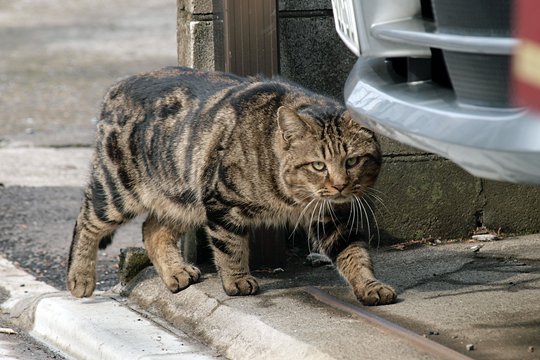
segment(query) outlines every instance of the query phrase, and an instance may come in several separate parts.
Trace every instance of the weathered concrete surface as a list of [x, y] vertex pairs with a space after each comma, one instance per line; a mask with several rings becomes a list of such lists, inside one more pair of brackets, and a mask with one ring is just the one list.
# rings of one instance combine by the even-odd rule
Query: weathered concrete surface
[[177, 25], [178, 61], [179, 65], [193, 67], [198, 69], [211, 70], [215, 70], [214, 57], [214, 38], [213, 11], [212, 0], [177, 0], [177, 15], [178, 13]]
[[141, 0], [97, 1], [83, 0], [72, 2], [57, 0], [45, 0], [13, 1], [0, 1], [0, 41], [3, 50], [0, 59], [0, 106], [1, 110], [0, 146], [55, 145], [91, 145], [93, 141], [95, 122], [98, 112], [98, 106], [107, 88], [121, 78], [139, 72], [176, 64], [176, 39], [175, 35], [176, 13], [174, 0]]
[[[132, 359], [137, 360], [162, 358], [211, 360], [216, 358], [216, 354], [184, 333], [161, 324], [160, 320], [123, 306], [121, 301], [96, 293], [92, 299], [76, 299], [67, 292], [58, 290], [44, 283], [38, 281], [32, 276], [17, 267], [12, 263], [0, 256], [0, 276], [2, 280], [0, 287], [0, 320], [7, 319], [29, 333], [43, 345], [47, 345], [69, 359], [90, 360], [98, 359], [117, 360]], [[3, 344], [0, 342], [0, 354], [3, 359], [52, 359], [56, 354], [44, 350], [36, 353], [33, 357], [19, 356], [19, 348], [14, 352], [3, 352]], [[27, 348], [31, 351], [37, 347], [31, 342]]]
[[316, 16], [312, 17], [280, 17], [279, 25], [280, 74], [313, 90], [343, 100], [343, 88], [348, 72], [354, 64], [356, 57], [341, 42], [334, 30], [333, 18], [326, 16]]
[[121, 249], [119, 259], [118, 282], [123, 285], [125, 285], [130, 281], [140, 272], [145, 268], [152, 265], [151, 261], [148, 256], [145, 249], [141, 247], [128, 247]]
[[[40, 344], [20, 328], [28, 324], [27, 320], [33, 315], [31, 311], [21, 315], [19, 303], [29, 303], [25, 301], [25, 297], [31, 297], [37, 294], [43, 294], [56, 290], [52, 287], [41, 283], [37, 284], [32, 277], [15, 268], [0, 255], [0, 328], [12, 330], [15, 333], [11, 333], [4, 331], [0, 331], [0, 359], [32, 360], [36, 359], [43, 360], [57, 359], [58, 360], [65, 359], [61, 355]], [[19, 317], [14, 321], [11, 315]], [[9, 313], [8, 307], [13, 313]]]
[[407, 144], [402, 144], [382, 135], [378, 135], [378, 139], [382, 149], [384, 156], [389, 157], [409, 155], [419, 156], [420, 155], [431, 155], [419, 149], [406, 145]]
[[378, 216], [380, 228], [384, 231], [383, 238], [406, 239], [416, 239], [434, 237], [465, 237], [471, 233], [477, 225], [475, 221], [476, 212], [480, 209], [482, 204], [478, 203], [479, 181], [449, 161], [436, 157], [423, 157], [404, 156], [400, 157], [385, 158], [382, 171], [376, 187], [383, 202], [373, 201], [380, 211]]
[[[478, 254], [471, 250], [472, 243], [458, 243], [434, 246], [427, 245], [411, 250], [398, 251], [386, 248], [373, 251], [379, 278], [395, 286], [399, 294], [399, 302], [393, 305], [371, 308], [369, 310], [474, 359], [538, 359], [538, 353], [529, 349], [540, 349], [540, 304], [537, 300], [540, 293], [540, 235], [484, 243]], [[359, 306], [349, 288], [333, 269], [327, 267], [313, 268], [300, 265], [302, 260], [290, 261], [285, 272], [277, 275], [258, 273], [261, 283], [261, 294], [249, 297], [227, 297], [215, 273], [205, 273], [202, 281], [175, 295], [170, 294], [151, 268], [144, 271], [124, 291], [132, 301], [202, 339], [227, 356], [239, 358], [282, 356], [288, 353], [290, 358], [320, 358], [325, 356], [337, 359], [363, 358], [368, 359], [418, 359], [434, 357], [417, 350], [414, 346], [390, 333], [382, 333], [363, 321], [316, 301], [302, 289], [308, 285], [318, 286], [341, 299]], [[467, 351], [468, 344], [474, 344], [475, 351]]]
[[[473, 253], [469, 246], [478, 244], [461, 243], [439, 246], [422, 246], [414, 250], [398, 251], [372, 245], [378, 276], [398, 289], [400, 303], [370, 310], [422, 334], [439, 333], [429, 337], [477, 359], [534, 359], [538, 352], [528, 353], [530, 345], [540, 350], [540, 310], [537, 299], [540, 294], [540, 236], [536, 235], [484, 244], [478, 253]], [[346, 301], [357, 304], [349, 288], [332, 268], [303, 266], [304, 259], [291, 256], [284, 273], [271, 275], [264, 272], [254, 273], [261, 278], [262, 294], [252, 297], [230, 298], [225, 295], [216, 274], [206, 269], [203, 281], [176, 295], [170, 294], [150, 268], [128, 285], [130, 300], [147, 310], [152, 311], [226, 355], [236, 358], [250, 358], [254, 354], [281, 354], [295, 344], [291, 356], [310, 358], [345, 358], [359, 354], [367, 359], [394, 358], [421, 359], [430, 357], [391, 335], [379, 332], [361, 321], [319, 303], [304, 292], [303, 287], [309, 285], [320, 287]], [[81, 188], [65, 185], [57, 179], [53, 186], [32, 187], [8, 185], [0, 190], [0, 250], [33, 274], [59, 288], [64, 289], [66, 261], [71, 232], [80, 203]], [[120, 247], [141, 246], [140, 219], [120, 229], [111, 248], [99, 252], [98, 267], [99, 288], [106, 289], [116, 282], [115, 268]], [[51, 156], [40, 148], [0, 149], [0, 155], [20, 151], [19, 164], [27, 157], [36, 158]], [[73, 158], [68, 154], [81, 149], [62, 149], [65, 159]], [[21, 166], [21, 181], [25, 179], [24, 171], [32, 171], [32, 167]], [[472, 353], [465, 350], [466, 344], [474, 344], [476, 348]], [[3, 169], [0, 173], [0, 182], [8, 171]], [[444, 201], [437, 194], [437, 201]]]
[[540, 227], [540, 186], [518, 185], [486, 180], [483, 183], [482, 199], [486, 202], [483, 208], [483, 221], [485, 226], [494, 229], [501, 228], [505, 231], [511, 233], [528, 233], [537, 231]]
[[[215, 274], [207, 274], [202, 282], [175, 295], [169, 293], [159, 278], [155, 277], [155, 273], [151, 267], [141, 275], [127, 292], [131, 300], [140, 306], [166, 319], [184, 331], [195, 335], [227, 357], [234, 359], [352, 359], [361, 354], [363, 359], [435, 359], [435, 357], [423, 354], [399, 339], [391, 336], [384, 336], [366, 324], [336, 310], [323, 305], [304, 292], [301, 287], [309, 281], [305, 274], [287, 274], [278, 278], [267, 278], [262, 281], [264, 290], [262, 294], [250, 297], [228, 297], [223, 292], [220, 281]], [[317, 285], [328, 284], [343, 284], [333, 271], [317, 269], [312, 279]]]
[[[410, 252], [395, 253], [390, 257], [382, 253], [385, 263], [400, 258], [391, 270], [402, 291], [400, 297], [405, 300], [393, 306], [373, 309], [378, 314], [424, 333], [435, 332], [439, 334], [430, 337], [462, 352], [467, 344], [475, 344], [475, 350], [468, 355], [476, 359], [537, 359], [540, 342], [540, 305], [536, 299], [540, 294], [540, 236], [533, 235], [513, 239], [487, 243], [476, 254], [469, 249], [472, 244], [458, 244], [414, 250]], [[409, 280], [412, 273], [422, 276], [413, 280]], [[534, 348], [536, 352], [530, 352], [530, 347]]]

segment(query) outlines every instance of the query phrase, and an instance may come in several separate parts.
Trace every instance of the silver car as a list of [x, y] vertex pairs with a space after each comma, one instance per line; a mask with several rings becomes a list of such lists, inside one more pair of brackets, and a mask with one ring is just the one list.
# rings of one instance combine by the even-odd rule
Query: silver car
[[540, 184], [540, 116], [527, 109], [513, 105], [511, 75], [511, 59], [520, 42], [512, 36], [512, 19], [513, 0], [332, 0], [336, 29], [343, 41], [359, 58], [350, 74], [345, 87], [345, 103], [356, 119], [380, 133], [398, 141], [448, 158], [475, 176], [491, 179], [515, 182]]

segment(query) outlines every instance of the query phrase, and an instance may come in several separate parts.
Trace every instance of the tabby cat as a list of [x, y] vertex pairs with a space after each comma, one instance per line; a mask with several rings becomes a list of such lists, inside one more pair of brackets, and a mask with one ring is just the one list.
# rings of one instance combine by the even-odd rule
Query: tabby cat
[[328, 256], [351, 285], [356, 297], [366, 305], [392, 304], [396, 298], [394, 290], [374, 278], [370, 257], [358, 231], [361, 198], [374, 183], [380, 171], [381, 152], [374, 134], [353, 121], [343, 106], [331, 99], [318, 95], [285, 81], [244, 78], [221, 72], [204, 72], [188, 68], [171, 67], [127, 78], [111, 88], [106, 96], [100, 116], [90, 178], [75, 226], [69, 257], [67, 286], [75, 297], [89, 297], [95, 289], [97, 251], [100, 243], [109, 241], [115, 229], [141, 213], [149, 213], [143, 225], [143, 241], [148, 254], [165, 285], [175, 293], [198, 281], [200, 269], [183, 261], [176, 241], [193, 227], [205, 226], [225, 293], [229, 295], [250, 295], [258, 292], [259, 287], [248, 266], [248, 229], [260, 225], [301, 224], [310, 236], [312, 248]]

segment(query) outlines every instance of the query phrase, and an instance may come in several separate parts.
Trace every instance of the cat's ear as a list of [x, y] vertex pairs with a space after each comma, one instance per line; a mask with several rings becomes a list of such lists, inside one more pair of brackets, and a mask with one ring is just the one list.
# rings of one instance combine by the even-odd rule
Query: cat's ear
[[300, 116], [296, 111], [285, 106], [281, 106], [278, 110], [278, 125], [282, 135], [283, 140], [288, 144], [299, 138], [305, 137], [306, 133], [312, 130], [311, 126], [309, 125], [307, 121]]
[[371, 130], [366, 126], [367, 122], [366, 118], [362, 115], [356, 117], [356, 119], [353, 119], [349, 111], [345, 111], [342, 115], [342, 123], [346, 126], [348, 126], [354, 128], [360, 126], [362, 132], [372, 138], [376, 137], [375, 136], [374, 132]]
[[347, 110], [348, 111], [344, 111], [341, 117], [342, 117], [343, 124], [344, 124], [347, 126], [352, 126], [354, 125], [354, 121], [351, 116], [350, 112]]

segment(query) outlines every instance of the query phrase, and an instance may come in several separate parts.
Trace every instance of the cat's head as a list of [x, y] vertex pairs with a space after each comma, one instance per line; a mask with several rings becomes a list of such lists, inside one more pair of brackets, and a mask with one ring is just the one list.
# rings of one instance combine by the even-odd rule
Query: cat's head
[[362, 196], [367, 189], [374, 184], [379, 173], [382, 159], [380, 148], [374, 133], [352, 120], [349, 112], [342, 109], [333, 107], [327, 108], [318, 105], [314, 105], [295, 110], [282, 105], [278, 112], [278, 122], [280, 134], [281, 163], [280, 170], [283, 181], [288, 191], [295, 199], [297, 203], [306, 203], [316, 199], [328, 200], [334, 203], [344, 203], [349, 202], [353, 199], [353, 195]]

